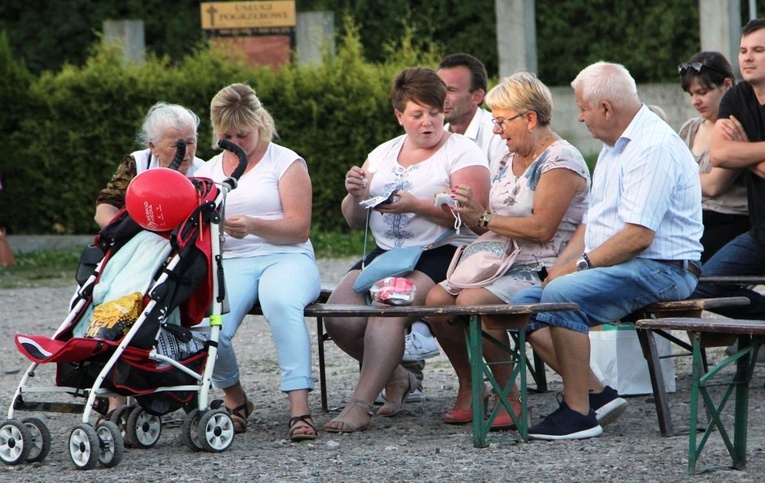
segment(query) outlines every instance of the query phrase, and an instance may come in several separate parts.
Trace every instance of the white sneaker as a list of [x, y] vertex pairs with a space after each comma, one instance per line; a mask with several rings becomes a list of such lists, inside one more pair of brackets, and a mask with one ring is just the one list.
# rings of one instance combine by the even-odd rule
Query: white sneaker
[[412, 332], [406, 335], [405, 340], [405, 352], [402, 358], [403, 361], [408, 362], [412, 362], [434, 357], [440, 354], [437, 342], [432, 335], [426, 336], [418, 332]]

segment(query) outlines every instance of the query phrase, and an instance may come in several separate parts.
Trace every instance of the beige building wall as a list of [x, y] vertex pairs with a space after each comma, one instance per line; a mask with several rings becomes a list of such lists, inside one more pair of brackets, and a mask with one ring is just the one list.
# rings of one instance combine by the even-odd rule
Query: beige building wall
[[[594, 139], [584, 125], [578, 122], [578, 109], [574, 101], [573, 88], [565, 87], [551, 87], [554, 105], [552, 125], [555, 131], [575, 146], [585, 155], [599, 152], [603, 144]], [[670, 126], [677, 131], [686, 120], [699, 114], [690, 106], [688, 96], [681, 88], [679, 82], [675, 84], [646, 84], [638, 86], [638, 92], [643, 103], [658, 105], [666, 112]]]

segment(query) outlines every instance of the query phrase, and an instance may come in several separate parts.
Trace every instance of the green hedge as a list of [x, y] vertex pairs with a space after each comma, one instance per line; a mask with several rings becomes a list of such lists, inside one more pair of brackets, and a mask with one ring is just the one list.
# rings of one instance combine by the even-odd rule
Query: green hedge
[[[113, 173], [120, 159], [137, 148], [134, 139], [146, 110], [157, 101], [177, 102], [194, 110], [202, 118], [198, 156], [206, 160], [213, 155], [208, 102], [220, 88], [233, 82], [246, 82], [253, 86], [275, 119], [281, 143], [306, 158], [313, 181], [314, 229], [334, 231], [346, 230], [339, 203], [345, 194], [342, 178], [349, 166], [362, 163], [367, 153], [378, 144], [400, 133], [389, 100], [390, 81], [397, 72], [409, 65], [437, 66], [438, 52], [421, 52], [413, 48], [409, 36], [388, 50], [387, 61], [378, 65], [364, 61], [358, 31], [351, 26], [339, 45], [337, 55], [318, 66], [302, 68], [293, 65], [274, 71], [264, 68], [250, 68], [240, 62], [223, 59], [200, 46], [194, 54], [175, 64], [166, 58], [151, 57], [141, 66], [123, 64], [115, 47], [98, 46], [83, 67], [66, 66], [57, 73], [45, 73], [24, 87], [23, 81], [0, 85], [0, 100], [10, 96], [24, 103], [13, 132], [0, 132], [0, 143], [10, 148], [0, 162], [4, 190], [0, 192], [0, 224], [13, 233], [93, 233], [96, 229], [93, 218], [96, 196]], [[0, 60], [10, 56], [0, 41]], [[17, 78], [24, 80], [23, 69], [17, 66]]]

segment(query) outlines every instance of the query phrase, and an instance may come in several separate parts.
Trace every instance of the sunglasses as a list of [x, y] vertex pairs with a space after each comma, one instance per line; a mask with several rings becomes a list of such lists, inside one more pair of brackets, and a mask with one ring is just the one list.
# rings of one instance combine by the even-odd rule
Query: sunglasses
[[717, 69], [711, 66], [705, 64], [701, 62], [694, 62], [690, 63], [683, 63], [678, 66], [677, 70], [679, 75], [685, 75], [688, 70], [691, 69], [696, 73], [700, 73], [703, 68], [716, 72], [724, 74], [724, 73]]

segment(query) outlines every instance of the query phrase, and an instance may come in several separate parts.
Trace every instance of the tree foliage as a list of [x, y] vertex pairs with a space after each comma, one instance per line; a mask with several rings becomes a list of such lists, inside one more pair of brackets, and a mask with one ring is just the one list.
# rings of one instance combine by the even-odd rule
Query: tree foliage
[[343, 175], [351, 165], [360, 165], [375, 146], [401, 132], [389, 100], [391, 80], [403, 67], [414, 65], [437, 66], [438, 54], [416, 49], [408, 36], [387, 47], [387, 62], [375, 64], [364, 60], [358, 29], [347, 23], [337, 54], [319, 65], [304, 67], [293, 65], [275, 71], [267, 68], [255, 68], [202, 48], [176, 63], [165, 57], [150, 56], [143, 65], [121, 63], [118, 48], [100, 44], [82, 67], [68, 65], [56, 73], [45, 73], [16, 95], [29, 101], [19, 125], [8, 138], [10, 156], [0, 160], [4, 189], [0, 194], [0, 224], [14, 233], [88, 233], [96, 230], [93, 218], [96, 196], [112, 175], [120, 159], [138, 148], [133, 139], [146, 112], [158, 100], [186, 105], [202, 118], [197, 156], [208, 160], [213, 154], [208, 102], [221, 87], [234, 82], [245, 82], [253, 86], [264, 105], [274, 117], [280, 137], [278, 141], [306, 158], [313, 183], [313, 227], [320, 230], [337, 231], [348, 229], [338, 207], [344, 195]]
[[98, 40], [104, 20], [143, 19], [146, 42], [149, 51], [159, 56], [167, 55], [176, 60], [191, 53], [202, 38], [199, 1], [186, 0], [100, 0], [96, 2], [89, 0], [28, 0], [0, 2], [0, 30], [5, 30], [10, 37], [14, 55], [24, 59], [32, 72], [39, 73], [45, 70], [57, 70], [64, 64], [82, 65], [88, 57], [91, 48]]
[[[401, 131], [390, 110], [389, 93], [391, 79], [402, 67], [416, 65], [436, 66], [443, 52], [468, 52], [482, 59], [491, 73], [497, 71], [494, 0], [459, 2], [452, 0], [297, 0], [298, 11], [333, 10], [337, 19], [352, 19], [338, 22], [338, 54], [325, 57], [323, 64], [306, 67], [292, 65], [276, 70], [250, 67], [212, 52], [201, 40], [199, 2], [151, 0], [55, 1], [0, 2], [0, 44], [0, 106], [0, 142], [10, 155], [0, 158], [0, 173], [4, 188], [0, 193], [0, 224], [15, 233], [90, 232], [96, 228], [92, 221], [95, 196], [112, 174], [119, 159], [136, 148], [133, 138], [147, 109], [158, 100], [187, 105], [202, 118], [198, 156], [207, 160], [213, 153], [210, 144], [209, 101], [220, 88], [232, 82], [249, 82], [275, 117], [282, 143], [306, 158], [314, 184], [314, 226], [333, 231], [346, 228], [337, 207], [343, 194], [341, 177], [350, 165], [362, 163], [370, 149]], [[599, 59], [623, 63], [640, 83], [677, 80], [675, 66], [699, 50], [698, 0], [651, 1], [647, 0], [536, 0], [536, 17], [540, 78], [549, 85], [567, 85], [581, 68]], [[139, 65], [123, 65], [118, 49], [101, 44], [98, 32], [105, 18], [144, 18], [148, 51], [146, 63]]]
[[698, 0], [675, 0], [671, 2], [657, 2], [650, 0], [570, 0], [563, 2], [548, 0], [537, 0], [537, 20], [539, 77], [550, 85], [567, 85], [583, 67], [600, 60], [622, 63], [629, 70], [638, 83], [652, 83], [666, 81], [676, 81], [676, 66], [699, 50], [698, 15]]
[[[539, 74], [549, 85], [567, 85], [582, 67], [596, 60], [607, 59], [625, 64], [640, 82], [676, 81], [673, 66], [699, 50], [698, 0], [674, 0], [668, 3], [647, 0], [536, 0], [536, 22]], [[102, 0], [98, 2], [87, 0], [29, 0], [25, 2], [0, 2], [0, 30], [7, 30], [14, 56], [23, 59], [33, 73], [58, 69], [66, 63], [82, 66], [98, 36], [105, 19], [144, 19], [147, 49], [159, 57], [167, 56], [175, 62], [192, 53], [202, 37], [199, 2], [188, 0]], [[297, 11], [328, 10], [335, 12], [340, 37], [345, 34], [342, 19], [349, 15], [360, 28], [363, 56], [371, 62], [384, 62], [386, 53], [382, 46], [398, 41], [412, 31], [412, 45], [422, 50], [436, 49], [445, 52], [467, 52], [483, 60], [491, 74], [498, 72], [495, 0], [474, 0], [470, 2], [454, 0], [296, 0]], [[761, 12], [765, 8], [765, 0], [757, 0]], [[742, 6], [742, 15], [749, 13]], [[501, 42], [507, 35], [499, 35]]]

